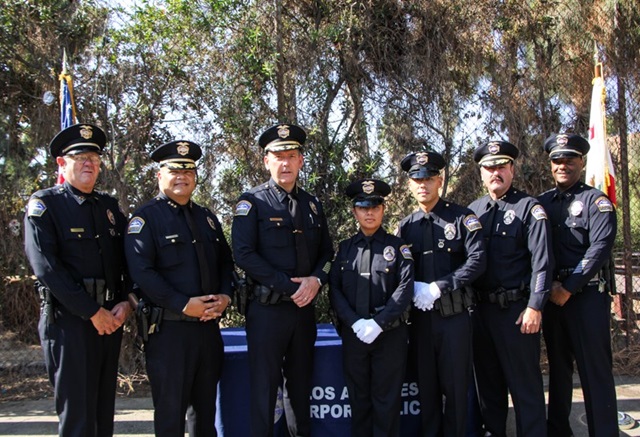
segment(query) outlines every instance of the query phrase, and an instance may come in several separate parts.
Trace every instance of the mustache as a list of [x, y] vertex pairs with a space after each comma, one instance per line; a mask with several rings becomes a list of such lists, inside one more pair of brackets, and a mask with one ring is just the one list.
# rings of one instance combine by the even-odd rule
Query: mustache
[[493, 176], [490, 180], [490, 182], [496, 182], [494, 181], [504, 182], [503, 178], [500, 176]]

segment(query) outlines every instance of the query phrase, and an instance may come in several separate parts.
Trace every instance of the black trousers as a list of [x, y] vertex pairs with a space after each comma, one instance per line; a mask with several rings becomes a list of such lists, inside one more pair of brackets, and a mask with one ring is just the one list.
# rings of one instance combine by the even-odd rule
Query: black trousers
[[55, 312], [55, 323], [49, 325], [42, 316], [39, 321], [39, 333], [49, 379], [53, 386], [56, 411], [59, 418], [59, 435], [63, 437], [95, 437], [112, 436], [118, 363], [122, 334], [122, 328], [110, 335], [99, 335], [91, 322], [80, 319], [60, 306]]
[[610, 319], [611, 297], [606, 293], [599, 293], [596, 286], [585, 287], [583, 292], [573, 295], [564, 306], [560, 307], [549, 301], [546, 305], [543, 315], [543, 327], [549, 363], [549, 386], [548, 435], [555, 437], [566, 437], [572, 435], [569, 420], [572, 401], [573, 379], [573, 361], [575, 357], [583, 392], [589, 432], [589, 436], [606, 437], [619, 435], [617, 419], [617, 411], [615, 385], [612, 373], [612, 360], [610, 330]]
[[405, 374], [408, 343], [408, 326], [402, 323], [399, 327], [381, 333], [373, 343], [367, 344], [358, 339], [350, 327], [345, 327], [342, 332], [343, 345], [342, 350], [344, 374], [351, 408], [351, 437], [398, 437], [400, 429], [401, 392]]
[[[471, 377], [471, 321], [468, 311], [444, 318], [437, 310], [423, 311], [413, 307], [411, 311], [410, 340], [410, 356], [417, 362], [419, 392], [421, 408], [421, 436], [465, 436], [467, 423], [468, 389]], [[443, 394], [446, 399], [443, 406]]]
[[540, 365], [540, 334], [521, 334], [519, 325], [515, 324], [519, 316], [525, 310], [527, 303], [524, 299], [516, 302], [509, 302], [509, 308], [503, 309], [496, 303], [482, 302], [478, 304], [473, 314], [474, 326], [474, 367], [482, 417], [486, 429], [496, 436], [506, 436], [506, 425], [508, 410], [508, 395], [510, 392], [515, 411], [517, 436], [546, 437], [546, 421], [544, 391]]
[[149, 336], [149, 340], [145, 345], [145, 351], [147, 371], [150, 382], [154, 407], [154, 428], [156, 437], [170, 437], [183, 436], [185, 432], [185, 417], [189, 408], [189, 429], [191, 437], [216, 437], [215, 421], [217, 384], [220, 378], [224, 354], [223, 342], [218, 325], [213, 321], [205, 322], [163, 321], [159, 332]]
[[250, 423], [251, 435], [257, 437], [269, 437], [273, 435], [274, 413], [278, 387], [284, 381], [283, 399], [285, 415], [290, 436], [310, 436], [310, 401], [312, 381], [314, 345], [317, 334], [314, 307], [310, 305], [300, 308], [292, 302], [284, 302], [274, 305], [263, 305], [254, 301], [250, 301], [246, 317], [246, 327], [250, 377], [251, 400], [250, 405]]

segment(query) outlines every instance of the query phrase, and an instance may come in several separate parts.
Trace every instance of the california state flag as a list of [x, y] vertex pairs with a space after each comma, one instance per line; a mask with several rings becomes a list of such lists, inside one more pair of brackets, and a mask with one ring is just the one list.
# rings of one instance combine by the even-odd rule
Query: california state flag
[[590, 150], [588, 154], [586, 167], [585, 182], [590, 185], [602, 191], [607, 195], [614, 205], [616, 204], [615, 181], [615, 171], [612, 162], [611, 155], [606, 143], [605, 98], [606, 92], [601, 71], [602, 66], [600, 64], [596, 66], [596, 76], [592, 81], [593, 87], [590, 114], [589, 131], [589, 136]]

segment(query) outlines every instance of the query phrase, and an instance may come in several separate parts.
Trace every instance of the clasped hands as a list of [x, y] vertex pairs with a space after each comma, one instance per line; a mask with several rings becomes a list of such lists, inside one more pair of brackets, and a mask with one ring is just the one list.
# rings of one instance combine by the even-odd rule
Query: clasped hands
[[361, 318], [355, 322], [352, 326], [352, 328], [357, 337], [363, 342], [367, 344], [371, 344], [382, 332], [382, 328], [372, 319], [367, 319]]
[[413, 300], [415, 307], [423, 311], [424, 311], [433, 309], [434, 303], [441, 295], [441, 290], [435, 282], [428, 283], [416, 281], [414, 283], [414, 295]]
[[204, 322], [215, 319], [221, 316], [229, 304], [231, 300], [230, 296], [223, 294], [212, 294], [207, 295], [191, 297], [182, 312], [186, 315], [191, 317], [195, 317]]

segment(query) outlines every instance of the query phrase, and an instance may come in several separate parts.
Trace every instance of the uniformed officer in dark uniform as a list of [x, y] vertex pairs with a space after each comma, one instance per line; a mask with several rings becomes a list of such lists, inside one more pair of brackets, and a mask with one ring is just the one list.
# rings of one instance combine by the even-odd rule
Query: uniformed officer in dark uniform
[[611, 281], [616, 281], [609, 263], [616, 233], [616, 215], [614, 206], [604, 193], [580, 181], [584, 163], [583, 158], [589, 150], [588, 140], [574, 134], [553, 134], [544, 142], [544, 149], [549, 155], [552, 173], [557, 187], [538, 197], [549, 216], [553, 234], [553, 251], [556, 261], [551, 292], [543, 317], [543, 328], [549, 363], [549, 378], [548, 435], [556, 437], [572, 436], [569, 420], [572, 400], [573, 378], [573, 359], [575, 358], [582, 385], [590, 437], [618, 436], [618, 429], [615, 384], [612, 374], [612, 360], [610, 330]]
[[418, 379], [421, 409], [422, 436], [464, 436], [466, 432], [467, 394], [471, 377], [471, 321], [468, 309], [472, 304], [472, 291], [465, 288], [485, 270], [486, 262], [479, 220], [473, 212], [466, 208], [440, 198], [439, 191], [443, 183], [441, 172], [446, 164], [442, 156], [434, 151], [408, 154], [401, 162], [402, 169], [408, 173], [410, 190], [420, 209], [400, 221], [397, 235], [409, 244], [415, 261], [415, 287], [411, 312], [410, 339], [411, 355], [417, 358]]
[[496, 436], [505, 436], [508, 408], [508, 392], [510, 392], [516, 416], [517, 436], [541, 437], [546, 436], [544, 391], [540, 366], [540, 328], [543, 308], [551, 283], [552, 264], [549, 222], [544, 209], [535, 199], [511, 185], [515, 172], [514, 161], [520, 153], [515, 145], [505, 141], [493, 141], [476, 149], [473, 156], [480, 167], [482, 180], [489, 194], [473, 202], [469, 207], [481, 218], [488, 259], [486, 272], [474, 284], [479, 302], [474, 313], [474, 365], [482, 416], [487, 431]]
[[123, 281], [124, 267], [123, 233], [126, 227], [126, 219], [120, 210], [116, 199], [93, 190], [100, 171], [101, 155], [106, 143], [106, 136], [99, 127], [88, 124], [76, 124], [60, 132], [50, 143], [50, 152], [62, 170], [65, 180], [64, 184], [33, 193], [29, 201], [25, 221], [25, 247], [27, 256], [39, 283], [38, 290], [42, 300], [39, 332], [50, 381], [53, 385], [57, 413], [59, 417], [59, 436], [112, 436], [118, 360], [122, 335], [121, 327], [131, 311], [126, 299], [127, 291]]
[[410, 249], [401, 239], [386, 232], [382, 226], [384, 211], [384, 198], [392, 189], [384, 182], [373, 178], [352, 182], [346, 189], [347, 196], [353, 199], [353, 213], [360, 226], [360, 232], [340, 244], [330, 272], [330, 303], [337, 317], [340, 334], [342, 338], [343, 367], [351, 408], [351, 436], [356, 437], [386, 437], [399, 436], [401, 392], [406, 366], [408, 331], [406, 321], [413, 294], [413, 262]]
[[246, 326], [250, 372], [251, 400], [250, 416], [252, 436], [271, 436], [273, 432], [274, 412], [278, 387], [284, 377], [283, 399], [289, 432], [294, 436], [310, 436], [310, 401], [314, 343], [317, 335], [313, 303], [321, 285], [327, 282], [333, 250], [323, 210], [319, 200], [297, 186], [298, 174], [303, 164], [302, 147], [306, 138], [305, 130], [295, 125], [280, 124], [267, 129], [259, 138], [259, 145], [266, 151], [263, 161], [271, 175], [271, 179], [243, 194], [236, 205], [232, 231], [232, 244], [235, 261], [242, 268], [253, 283], [252, 299], [247, 306]]
[[146, 366], [151, 386], [154, 406], [154, 426], [156, 436], [181, 437], [185, 431], [185, 414], [190, 406], [189, 425], [190, 435], [204, 437], [215, 436], [215, 413], [216, 391], [223, 361], [223, 343], [217, 320], [230, 302], [233, 264], [230, 250], [217, 217], [207, 208], [198, 205], [190, 199], [196, 185], [196, 162], [202, 155], [199, 145], [189, 141], [173, 141], [157, 148], [151, 154], [151, 159], [159, 163], [158, 179], [159, 195], [138, 209], [129, 223], [125, 240], [127, 260], [133, 281], [140, 287], [142, 301], [153, 305], [151, 332], [145, 345]]

